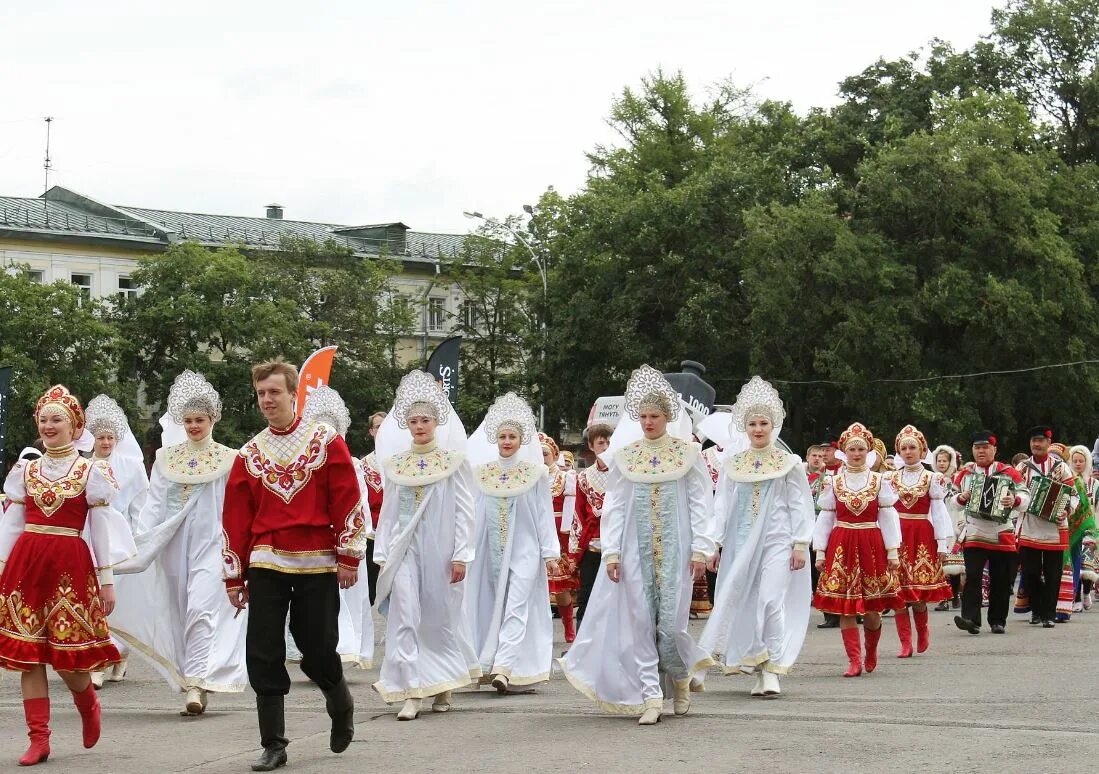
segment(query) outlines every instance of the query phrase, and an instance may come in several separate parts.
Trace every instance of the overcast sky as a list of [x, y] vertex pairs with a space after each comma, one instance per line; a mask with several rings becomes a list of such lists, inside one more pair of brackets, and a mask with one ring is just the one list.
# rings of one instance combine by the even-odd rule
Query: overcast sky
[[569, 193], [582, 186], [587, 169], [584, 151], [612, 138], [604, 122], [615, 94], [658, 67], [682, 71], [697, 94], [728, 75], [741, 84], [755, 84], [761, 97], [791, 100], [799, 110], [834, 104], [837, 83], [881, 57], [896, 58], [938, 36], [964, 49], [988, 32], [992, 3], [985, 0], [926, 0], [902, 3], [879, 0], [622, 0], [433, 2], [428, 0], [209, 1], [34, 0], [0, 6], [0, 70], [5, 76], [0, 112], [0, 195], [37, 196], [43, 187], [44, 115], [54, 115], [52, 181], [110, 204], [258, 216], [269, 201], [284, 204], [287, 218], [349, 224], [403, 221], [418, 231], [466, 232], [472, 224], [461, 213], [469, 208], [502, 217], [535, 200], [548, 185]]

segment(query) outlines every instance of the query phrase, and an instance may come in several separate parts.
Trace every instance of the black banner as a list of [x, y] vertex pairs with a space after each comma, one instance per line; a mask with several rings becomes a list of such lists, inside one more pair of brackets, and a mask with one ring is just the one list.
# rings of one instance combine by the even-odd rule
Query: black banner
[[446, 394], [452, 406], [457, 407], [459, 384], [459, 355], [461, 336], [455, 336], [441, 342], [435, 349], [428, 361], [426, 372], [433, 376]]
[[10, 388], [12, 372], [12, 367], [4, 367], [0, 369], [0, 463], [2, 463], [6, 446], [7, 419], [10, 394]]

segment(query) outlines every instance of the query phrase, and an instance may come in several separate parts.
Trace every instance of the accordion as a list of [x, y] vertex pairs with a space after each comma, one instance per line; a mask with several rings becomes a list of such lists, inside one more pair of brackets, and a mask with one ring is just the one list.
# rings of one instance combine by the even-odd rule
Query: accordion
[[1010, 477], [1002, 475], [987, 475], [978, 472], [971, 475], [968, 491], [971, 496], [965, 506], [965, 512], [967, 516], [1004, 524], [1008, 523], [1011, 519], [1012, 506], [1004, 507], [1002, 501], [1005, 495], [1014, 494], [1014, 482]]
[[1069, 503], [1070, 496], [1074, 490], [1073, 486], [1060, 482], [1046, 476], [1034, 475], [1031, 480], [1029, 490], [1031, 499], [1026, 512], [1029, 515], [1051, 523], [1058, 523]]

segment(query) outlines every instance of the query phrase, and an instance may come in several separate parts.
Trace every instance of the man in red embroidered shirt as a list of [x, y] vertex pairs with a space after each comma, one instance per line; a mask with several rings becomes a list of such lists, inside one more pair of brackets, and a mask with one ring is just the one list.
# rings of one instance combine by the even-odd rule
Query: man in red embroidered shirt
[[569, 560], [577, 565], [580, 578], [578, 623], [582, 621], [601, 563], [599, 527], [605, 493], [606, 477], [609, 469], [597, 456], [609, 448], [609, 441], [613, 431], [607, 424], [596, 424], [589, 427], [586, 432], [588, 448], [595, 454], [595, 464], [584, 469], [577, 476], [577, 494], [575, 510], [570, 532], [569, 551]]
[[325, 694], [327, 711], [332, 720], [330, 750], [339, 753], [348, 748], [354, 734], [353, 703], [337, 652], [339, 600], [338, 588], [348, 588], [356, 583], [359, 562], [364, 553], [366, 525], [355, 463], [342, 437], [329, 425], [297, 419], [294, 407], [298, 378], [296, 369], [280, 359], [257, 364], [252, 370], [253, 386], [268, 426], [242, 448], [229, 474], [223, 512], [223, 554], [228, 600], [239, 610], [249, 607], [245, 657], [251, 686], [257, 694], [257, 709], [263, 753], [251, 770], [272, 771], [287, 762], [283, 700], [291, 685], [285, 665], [284, 623], [289, 612], [290, 629], [303, 655], [301, 669]]

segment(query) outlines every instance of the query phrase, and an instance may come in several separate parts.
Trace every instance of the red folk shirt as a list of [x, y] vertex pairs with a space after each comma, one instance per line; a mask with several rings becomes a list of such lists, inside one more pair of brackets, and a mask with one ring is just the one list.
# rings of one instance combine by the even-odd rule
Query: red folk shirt
[[1015, 511], [1024, 510], [1029, 500], [1021, 475], [1012, 467], [1001, 462], [995, 461], [989, 467], [983, 468], [972, 462], [965, 464], [956, 475], [953, 483], [958, 492], [953, 498], [955, 506], [965, 514], [965, 526], [960, 540], [963, 546], [1003, 552], [1017, 552], [1014, 527], [1010, 520], [1004, 524], [971, 516], [965, 510], [966, 505], [957, 500], [962, 494], [968, 492], [971, 478], [978, 472], [987, 476], [1002, 475], [1012, 478], [1016, 499]]
[[577, 562], [581, 559], [586, 551], [600, 552], [600, 522], [605, 496], [608, 468], [598, 459], [595, 465], [580, 471], [577, 477], [577, 495], [575, 513], [572, 525], [569, 548], [570, 557]]
[[[1020, 547], [1063, 551], [1069, 548], [1067, 514], [1060, 514], [1056, 524], [1024, 512], [1020, 518], [1017, 531], [1017, 540]], [[1016, 466], [1025, 484], [1029, 487], [1034, 477], [1040, 475], [1073, 486], [1075, 478], [1067, 464], [1048, 454], [1042, 458], [1032, 457]], [[1072, 488], [1069, 500], [1069, 510], [1075, 510], [1079, 503], [1078, 493]]]
[[245, 584], [250, 566], [294, 574], [334, 573], [338, 565], [356, 569], [365, 551], [365, 520], [355, 463], [343, 439], [335, 430], [323, 423], [298, 420], [284, 430], [267, 427], [242, 448], [231, 469], [226, 488], [223, 516], [223, 556], [226, 587], [231, 589]]
[[375, 452], [372, 452], [361, 461], [365, 481], [367, 485], [368, 504], [373, 528], [377, 531], [379, 518], [383, 500], [383, 481]]

